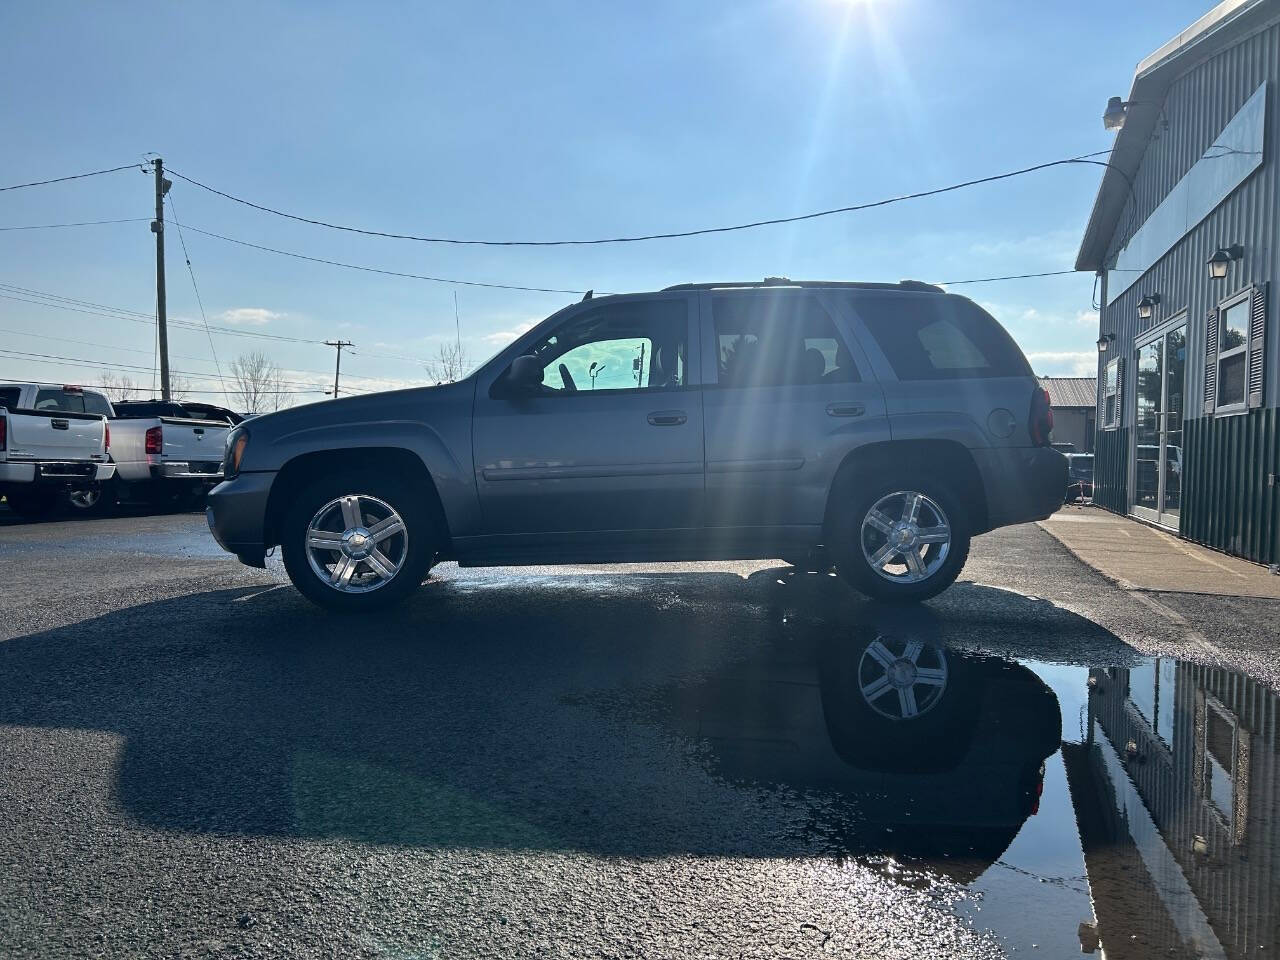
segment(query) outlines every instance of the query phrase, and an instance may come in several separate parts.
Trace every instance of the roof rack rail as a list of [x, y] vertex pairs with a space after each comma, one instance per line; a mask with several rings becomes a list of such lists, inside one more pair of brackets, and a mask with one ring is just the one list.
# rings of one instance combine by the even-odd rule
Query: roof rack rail
[[902, 280], [896, 283], [884, 282], [793, 280], [783, 277], [768, 277], [759, 281], [689, 283], [678, 284], [666, 287], [663, 292], [672, 291], [711, 290], [719, 289], [792, 287], [805, 288], [845, 288], [883, 290], [913, 290], [927, 292], [945, 293], [944, 289], [938, 285], [916, 280]]

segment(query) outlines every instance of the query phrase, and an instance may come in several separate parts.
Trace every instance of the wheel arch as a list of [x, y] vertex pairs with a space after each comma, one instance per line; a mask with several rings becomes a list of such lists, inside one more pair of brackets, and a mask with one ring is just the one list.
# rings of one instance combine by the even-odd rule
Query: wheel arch
[[287, 461], [281, 468], [271, 486], [265, 513], [264, 533], [265, 543], [268, 547], [280, 544], [280, 523], [292, 498], [318, 475], [356, 468], [402, 478], [422, 491], [422, 495], [433, 515], [444, 544], [450, 544], [448, 519], [434, 479], [426, 464], [418, 454], [405, 448], [390, 446], [330, 449], [303, 453]]
[[969, 512], [972, 535], [989, 531], [988, 507], [984, 484], [976, 463], [968, 448], [954, 440], [928, 439], [883, 441], [858, 447], [847, 454], [836, 471], [828, 491], [823, 525], [824, 537], [831, 528], [835, 509], [842, 501], [843, 492], [863, 478], [885, 470], [920, 470], [944, 477], [964, 503]]

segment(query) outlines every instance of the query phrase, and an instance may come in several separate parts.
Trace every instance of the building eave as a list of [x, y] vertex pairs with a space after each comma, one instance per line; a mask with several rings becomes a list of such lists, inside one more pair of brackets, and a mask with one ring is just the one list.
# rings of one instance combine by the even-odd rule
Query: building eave
[[1133, 104], [1127, 109], [1124, 126], [1118, 131], [1085, 231], [1075, 265], [1076, 270], [1098, 272], [1104, 269], [1106, 254], [1129, 195], [1129, 184], [1137, 174], [1169, 89], [1175, 81], [1195, 67], [1280, 17], [1280, 0], [1224, 0], [1190, 26], [1141, 61], [1137, 66], [1127, 99]]

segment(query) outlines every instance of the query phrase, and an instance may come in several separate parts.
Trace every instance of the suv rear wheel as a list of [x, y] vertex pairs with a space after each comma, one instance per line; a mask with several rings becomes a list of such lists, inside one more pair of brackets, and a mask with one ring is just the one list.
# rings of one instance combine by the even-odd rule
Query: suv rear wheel
[[423, 582], [438, 551], [439, 535], [429, 511], [407, 485], [392, 478], [374, 477], [353, 473], [324, 477], [307, 486], [288, 507], [281, 528], [283, 560], [290, 579], [305, 597], [325, 608], [340, 612], [361, 612], [385, 607], [403, 600]]
[[873, 478], [864, 476], [854, 479], [834, 517], [828, 547], [842, 578], [854, 588], [878, 600], [889, 602], [917, 602], [933, 597], [953, 583], [967, 559], [970, 541], [967, 513], [961, 500], [942, 481], [916, 476], [891, 474]]

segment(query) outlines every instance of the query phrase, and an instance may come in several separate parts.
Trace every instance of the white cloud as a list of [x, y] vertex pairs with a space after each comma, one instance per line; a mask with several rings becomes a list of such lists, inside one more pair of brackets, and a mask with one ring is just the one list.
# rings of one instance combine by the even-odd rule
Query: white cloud
[[1026, 355], [1036, 373], [1043, 376], [1093, 376], [1097, 375], [1097, 361], [1098, 355], [1096, 350], [1084, 351], [1028, 351]]
[[480, 337], [484, 342], [500, 347], [510, 343], [534, 327], [538, 321], [527, 321], [517, 324], [509, 329], [491, 333]]
[[244, 307], [225, 310], [216, 317], [220, 320], [231, 325], [262, 326], [274, 320], [280, 319], [284, 314], [263, 308], [253, 307]]

